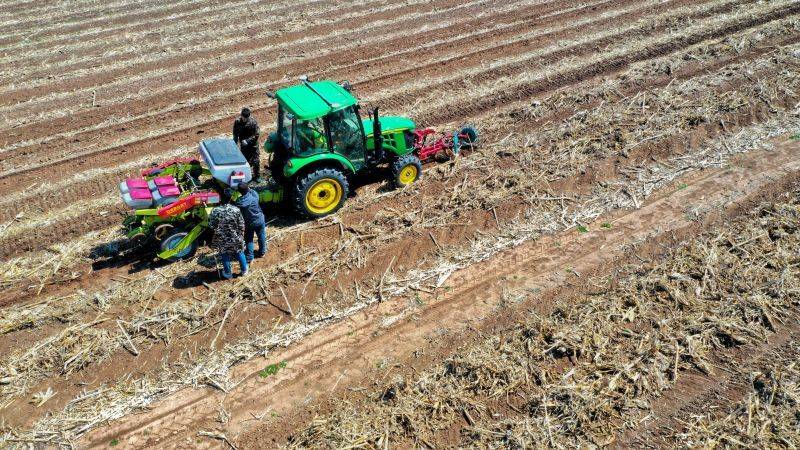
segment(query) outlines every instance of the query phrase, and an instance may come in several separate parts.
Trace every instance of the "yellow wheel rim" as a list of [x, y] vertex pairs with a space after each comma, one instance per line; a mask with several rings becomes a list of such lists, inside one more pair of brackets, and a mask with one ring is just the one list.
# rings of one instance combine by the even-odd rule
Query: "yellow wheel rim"
[[325, 178], [317, 181], [308, 189], [305, 201], [307, 210], [315, 214], [327, 214], [334, 210], [339, 204], [343, 196], [343, 190], [342, 186], [336, 179]]
[[418, 171], [417, 167], [413, 164], [409, 164], [402, 168], [398, 177], [399, 182], [403, 185], [407, 185], [413, 182], [417, 179]]

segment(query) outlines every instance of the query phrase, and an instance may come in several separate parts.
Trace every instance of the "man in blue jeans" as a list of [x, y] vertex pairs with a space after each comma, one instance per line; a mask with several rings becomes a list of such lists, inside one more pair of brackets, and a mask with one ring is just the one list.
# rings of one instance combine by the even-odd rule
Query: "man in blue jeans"
[[[259, 258], [263, 256], [267, 251], [266, 230], [266, 223], [264, 215], [259, 202], [259, 197], [257, 192], [249, 188], [248, 183], [240, 183], [237, 189], [241, 196], [234, 202], [239, 208], [244, 219], [245, 228], [244, 237], [246, 245], [245, 254], [248, 262], [252, 261], [254, 257]], [[259, 246], [258, 252], [254, 252], [254, 235], [257, 236]]]
[[213, 232], [212, 244], [218, 252], [223, 268], [221, 275], [225, 280], [233, 277], [231, 262], [234, 257], [239, 261], [242, 276], [248, 272], [248, 266], [244, 252], [244, 232], [245, 228], [243, 216], [238, 208], [230, 203], [230, 195], [222, 194], [222, 205], [214, 208], [209, 217], [209, 226]]

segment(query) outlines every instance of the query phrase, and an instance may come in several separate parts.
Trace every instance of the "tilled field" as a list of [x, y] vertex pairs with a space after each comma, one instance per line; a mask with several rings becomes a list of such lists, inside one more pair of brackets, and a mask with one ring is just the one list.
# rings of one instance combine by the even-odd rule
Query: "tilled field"
[[[12, 2], [2, 10], [0, 92], [0, 404], [5, 443], [156, 446], [260, 446], [265, 441], [293, 446], [503, 446], [668, 443], [678, 439], [704, 446], [728, 437], [757, 447], [793, 437], [737, 429], [742, 407], [758, 422], [792, 419], [773, 405], [789, 404], [796, 374], [774, 375], [779, 358], [753, 359], [748, 350], [779, 336], [787, 352], [796, 351], [796, 263], [784, 254], [793, 237], [795, 199], [776, 194], [791, 185], [800, 161], [790, 137], [800, 132], [800, 5], [790, 0], [443, 2], [143, 2], [134, 9], [122, 2], [55, 5]], [[305, 73], [314, 78], [349, 79], [364, 102], [444, 130], [469, 121], [483, 131], [483, 146], [448, 163], [426, 167], [424, 181], [400, 192], [366, 184], [336, 216], [305, 223], [272, 212], [270, 253], [245, 280], [216, 284], [208, 248], [194, 261], [161, 266], [129, 253], [117, 230], [123, 210], [115, 190], [118, 179], [149, 163], [193, 152], [198, 139], [225, 133], [240, 106], [251, 105], [263, 129], [273, 123], [273, 106], [263, 94]], [[709, 411], [673, 385], [700, 386], [729, 356], [765, 373], [750, 398], [737, 385], [740, 367], [729, 368], [728, 398]], [[599, 257], [598, 267], [569, 263], [573, 240], [605, 238], [610, 248], [645, 242], [643, 253]], [[545, 273], [577, 286], [574, 293], [545, 294], [497, 275], [532, 279]], [[743, 217], [732, 207], [761, 194], [772, 204]], [[708, 305], [725, 296], [736, 275], [744, 279], [732, 304]], [[770, 238], [771, 220], [780, 220], [789, 237]], [[546, 242], [551, 268], [532, 255]], [[466, 330], [451, 314], [475, 311]], [[503, 319], [493, 318], [495, 308], [480, 292], [502, 303]], [[713, 230], [687, 241], [666, 235]], [[734, 224], [714, 222], [724, 206]], [[658, 210], [676, 199], [689, 202], [674, 210]], [[697, 255], [715, 255], [696, 272]], [[622, 234], [615, 219], [631, 226]]]

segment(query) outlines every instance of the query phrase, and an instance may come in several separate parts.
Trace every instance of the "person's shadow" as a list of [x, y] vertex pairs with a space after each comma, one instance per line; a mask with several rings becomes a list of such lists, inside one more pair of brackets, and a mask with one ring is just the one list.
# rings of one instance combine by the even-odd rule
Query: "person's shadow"
[[220, 280], [221, 263], [218, 262], [214, 252], [200, 254], [196, 257], [196, 261], [199, 266], [205, 268], [200, 270], [193, 270], [185, 275], [178, 276], [173, 280], [172, 287], [178, 289], [189, 289], [202, 286], [207, 286]]

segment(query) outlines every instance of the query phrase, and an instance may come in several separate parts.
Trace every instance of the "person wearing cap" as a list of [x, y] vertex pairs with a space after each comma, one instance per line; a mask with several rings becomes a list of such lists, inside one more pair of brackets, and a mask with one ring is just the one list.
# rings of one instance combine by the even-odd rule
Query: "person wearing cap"
[[212, 245], [216, 248], [222, 267], [221, 275], [223, 279], [229, 279], [233, 277], [231, 262], [234, 258], [238, 260], [242, 277], [249, 271], [244, 251], [245, 247], [244, 239], [245, 223], [239, 208], [230, 203], [230, 192], [226, 189], [221, 198], [222, 204], [214, 208], [208, 218], [209, 227], [213, 232]]
[[257, 182], [261, 182], [260, 169], [260, 161], [258, 148], [259, 132], [259, 127], [257, 121], [252, 117], [250, 109], [246, 107], [241, 110], [240, 116], [235, 119], [233, 126], [233, 140], [239, 145], [242, 152], [251, 167], [253, 179]]
[[[248, 183], [239, 183], [237, 189], [240, 195], [238, 199], [233, 202], [239, 208], [244, 219], [245, 231], [244, 229], [245, 250], [245, 254], [247, 262], [251, 262], [254, 258], [260, 258], [267, 252], [266, 229], [266, 223], [264, 215], [260, 205], [258, 193], [254, 190], [249, 188]], [[258, 252], [254, 252], [254, 235], [258, 240]]]

